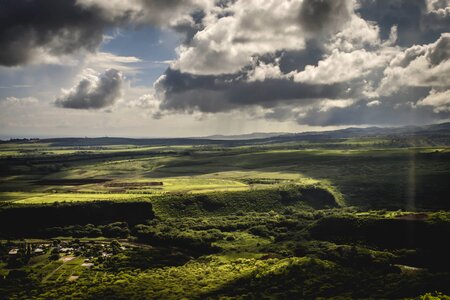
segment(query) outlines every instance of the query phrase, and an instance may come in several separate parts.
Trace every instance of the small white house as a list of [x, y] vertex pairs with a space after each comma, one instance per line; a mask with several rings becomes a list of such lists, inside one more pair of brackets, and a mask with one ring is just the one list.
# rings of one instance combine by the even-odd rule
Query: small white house
[[7, 253], [10, 255], [17, 255], [19, 251], [19, 249], [15, 248], [13, 249], [12, 249]]
[[45, 251], [41, 248], [36, 248], [34, 251], [35, 254], [43, 254], [44, 252]]
[[74, 248], [70, 247], [64, 247], [66, 248], [62, 248], [58, 251], [60, 252], [65, 253], [73, 252], [74, 250]]
[[82, 263], [81, 266], [88, 268], [90, 268], [95, 265], [93, 263], [89, 263], [85, 262], [86, 263]]

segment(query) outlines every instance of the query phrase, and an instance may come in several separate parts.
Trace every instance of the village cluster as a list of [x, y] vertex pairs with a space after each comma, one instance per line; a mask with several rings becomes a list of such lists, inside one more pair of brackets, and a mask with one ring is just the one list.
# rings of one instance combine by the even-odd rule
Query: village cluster
[[94, 266], [94, 262], [102, 262], [113, 255], [126, 250], [126, 247], [122, 246], [118, 241], [114, 240], [110, 242], [104, 241], [81, 241], [78, 239], [66, 240], [62, 241], [57, 239], [53, 240], [35, 242], [19, 241], [14, 241], [0, 242], [0, 262], [6, 263], [8, 267], [12, 269], [21, 267], [27, 264], [32, 257], [44, 255], [48, 255], [48, 260], [60, 260], [64, 262], [72, 259], [76, 257], [85, 257], [85, 262], [81, 265], [85, 267], [90, 267]]

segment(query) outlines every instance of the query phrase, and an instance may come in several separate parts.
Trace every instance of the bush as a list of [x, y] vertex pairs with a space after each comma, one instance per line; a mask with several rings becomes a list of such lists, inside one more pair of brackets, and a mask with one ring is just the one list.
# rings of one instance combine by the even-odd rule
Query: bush
[[264, 225], [256, 225], [258, 226], [254, 226], [249, 229], [249, 232], [255, 235], [263, 237], [269, 237], [272, 235], [268, 228]]
[[49, 260], [56, 260], [60, 259], [60, 254], [58, 253], [53, 253], [49, 256]]

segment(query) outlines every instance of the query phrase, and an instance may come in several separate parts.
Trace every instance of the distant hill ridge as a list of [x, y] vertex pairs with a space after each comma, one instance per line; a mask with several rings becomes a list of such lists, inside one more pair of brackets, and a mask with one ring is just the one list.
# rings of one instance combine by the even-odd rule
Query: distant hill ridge
[[259, 143], [265, 144], [307, 140], [335, 139], [383, 136], [432, 136], [441, 135], [450, 136], [450, 122], [444, 123], [420, 126], [388, 127], [371, 127], [361, 128], [351, 127], [339, 130], [325, 131], [316, 131], [296, 133], [256, 133], [237, 135], [216, 135], [204, 137], [182, 138], [133, 138], [111, 137], [85, 138], [79, 138], [75, 137], [69, 138], [24, 139], [12, 139], [8, 141], [1, 141], [1, 143], [22, 142], [26, 143], [37, 142], [51, 143], [55, 146], [93, 146], [116, 145], [134, 145], [138, 146], [153, 145], [204, 145], [213, 144], [240, 145]]
[[283, 132], [274, 132], [268, 133], [260, 132], [256, 132], [254, 133], [235, 135], [214, 135], [203, 137], [200, 138], [202, 139], [217, 140], [241, 140], [260, 139], [268, 138], [272, 137], [286, 135], [290, 134], [291, 133]]

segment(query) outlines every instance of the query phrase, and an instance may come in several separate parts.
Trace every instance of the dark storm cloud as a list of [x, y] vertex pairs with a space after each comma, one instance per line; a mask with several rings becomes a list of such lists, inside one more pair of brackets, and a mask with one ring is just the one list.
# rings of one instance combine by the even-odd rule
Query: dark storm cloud
[[0, 65], [13, 66], [27, 63], [33, 59], [33, 51], [38, 47], [45, 47], [53, 55], [70, 54], [80, 49], [94, 51], [101, 41], [104, 27], [109, 25], [99, 17], [99, 11], [94, 9], [86, 10], [76, 5], [76, 0], [43, 0], [39, 1], [27, 0], [0, 0]]
[[380, 35], [384, 40], [388, 37], [392, 26], [397, 25], [398, 37], [397, 43], [402, 46], [408, 47], [415, 44], [424, 44], [433, 42], [439, 37], [442, 30], [448, 30], [450, 23], [450, 11], [444, 9], [446, 6], [445, 1], [434, 1], [436, 4], [431, 6], [437, 9], [441, 7], [441, 11], [427, 11], [427, 0], [392, 0], [388, 1], [382, 0], [359, 0], [360, 6], [357, 12], [365, 19], [371, 21], [375, 21], [380, 28]]
[[387, 97], [380, 97], [375, 106], [366, 100], [359, 100], [346, 107], [334, 107], [324, 110], [319, 107], [316, 107], [308, 110], [301, 115], [294, 115], [290, 112], [286, 111], [285, 114], [290, 113], [290, 115], [282, 115], [281, 112], [275, 112], [272, 117], [278, 120], [282, 120], [288, 118], [295, 119], [300, 124], [305, 124], [313, 126], [353, 125], [358, 125], [369, 124], [373, 125], [382, 124], [396, 125], [413, 124], [424, 124], [440, 120], [444, 120], [450, 118], [450, 111], [443, 111], [436, 113], [431, 106], [417, 106], [417, 102], [427, 96], [431, 89], [423, 87], [419, 88], [416, 87], [404, 90], [400, 92]]
[[301, 71], [308, 65], [314, 65], [323, 58], [324, 54], [324, 49], [313, 40], [306, 41], [305, 49], [301, 50], [293, 51], [280, 51], [274, 54], [261, 55], [258, 59], [262, 62], [268, 64], [272, 63], [277, 60], [282, 73], [286, 74], [293, 71]]
[[450, 113], [442, 113], [436, 114], [431, 107], [413, 107], [408, 104], [394, 106], [389, 103], [383, 103], [377, 106], [368, 107], [366, 101], [361, 101], [348, 107], [341, 108], [337, 107], [331, 108], [326, 111], [313, 110], [309, 111], [304, 115], [300, 116], [296, 119], [299, 124], [305, 124], [313, 126], [357, 125], [377, 125], [382, 124], [386, 125], [423, 124], [431, 123], [442, 118], [444, 120], [450, 117]]
[[244, 74], [215, 76], [209, 75], [194, 75], [180, 72], [176, 70], [168, 69], [163, 77], [156, 85], [157, 91], [163, 94], [163, 99], [160, 106], [161, 110], [187, 112], [199, 111], [211, 113], [227, 111], [241, 107], [256, 105], [267, 108], [271, 108], [281, 103], [296, 103], [305, 105], [313, 102], [318, 98], [337, 99], [351, 97], [360, 92], [356, 89], [349, 89], [353, 83], [341, 83], [325, 85], [300, 83], [284, 79], [267, 79], [263, 81], [255, 81], [249, 82], [243, 79]]
[[441, 31], [439, 30], [447, 31], [450, 27], [450, 8], [449, 6], [450, 2], [447, 0], [428, 0], [428, 6], [429, 12], [424, 16], [422, 24], [424, 28], [436, 31]]
[[67, 92], [56, 100], [55, 104], [59, 107], [77, 109], [98, 109], [108, 107], [114, 104], [122, 95], [122, 85], [123, 81], [122, 74], [118, 71], [114, 69], [110, 69], [96, 78], [89, 77], [81, 80], [73, 89]]
[[320, 61], [324, 54], [321, 49], [317, 48], [313, 48], [307, 47], [306, 50], [300, 51], [293, 51], [285, 52], [280, 56], [279, 65], [281, 72], [286, 73], [293, 71], [299, 71], [303, 70], [308, 65], [315, 65], [319, 61]]
[[265, 114], [265, 118], [278, 121], [295, 120], [300, 124], [315, 126], [357, 125], [372, 124], [410, 124], [412, 121], [422, 123], [431, 122], [440, 118], [448, 118], [450, 113], [441, 113], [437, 116], [430, 107], [418, 107], [415, 105], [419, 99], [423, 98], [429, 94], [430, 88], [412, 88], [387, 97], [381, 97], [376, 100], [371, 101], [364, 99], [358, 100], [344, 107], [331, 107], [325, 108], [320, 101], [300, 111], [293, 110], [293, 106], [285, 106], [275, 107]]
[[300, 23], [306, 31], [312, 34], [332, 33], [338, 31], [342, 26], [346, 22], [350, 19], [353, 8], [352, 7], [352, 0], [304, 0], [301, 6], [300, 13]]
[[192, 40], [197, 32], [201, 31], [204, 27], [203, 28], [202, 22], [206, 14], [202, 11], [197, 11], [192, 14], [192, 19], [186, 19], [180, 22], [174, 26], [172, 26], [172, 29], [179, 33], [181, 33], [184, 37], [183, 44], [189, 44]]
[[[40, 59], [44, 52], [57, 57], [61, 55], [72, 54], [80, 50], [95, 51], [102, 41], [104, 30], [109, 27], [128, 25], [145, 24], [168, 25], [174, 17], [188, 12], [192, 1], [169, 0], [169, 1], [146, 0], [124, 1], [120, 3], [101, 0], [91, 1], [63, 0], [0, 0], [0, 65], [9, 66], [15, 66], [24, 64]], [[189, 24], [180, 25], [187, 35], [189, 31]]]

